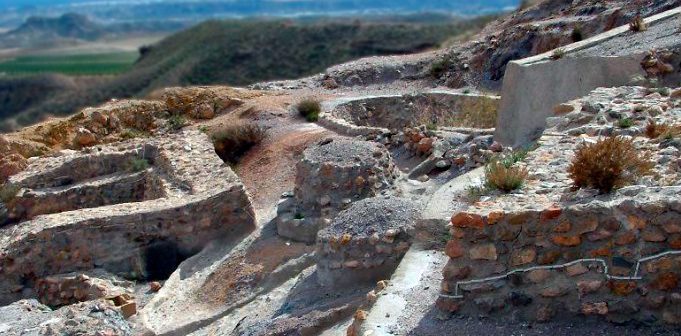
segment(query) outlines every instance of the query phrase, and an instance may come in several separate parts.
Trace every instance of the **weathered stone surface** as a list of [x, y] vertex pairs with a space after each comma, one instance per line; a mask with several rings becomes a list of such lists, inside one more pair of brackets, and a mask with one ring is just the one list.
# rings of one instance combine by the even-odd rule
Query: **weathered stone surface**
[[[114, 146], [106, 146], [91, 152], [76, 152], [34, 160], [25, 171], [10, 178], [9, 183], [22, 189], [7, 208], [18, 223], [0, 230], [0, 268], [0, 302], [8, 303], [22, 297], [14, 288], [49, 275], [100, 268], [127, 278], [167, 277], [183, 259], [199, 251], [210, 241], [223, 237], [244, 235], [255, 228], [254, 212], [248, 195], [236, 175], [217, 157], [207, 136], [199, 132], [186, 132], [161, 138], [129, 142]], [[27, 216], [36, 218], [21, 222]], [[107, 244], [92, 244], [104, 240]]]
[[497, 260], [498, 256], [496, 246], [492, 244], [487, 244], [483, 245], [480, 245], [470, 248], [469, 253], [471, 260]]
[[[355, 203], [348, 209], [339, 213], [329, 226], [318, 233], [316, 250], [317, 266], [317, 277], [320, 285], [338, 287], [350, 284], [365, 283], [370, 283], [389, 278], [392, 273], [410, 246], [415, 224], [419, 214], [417, 206], [412, 202], [398, 198], [381, 196], [362, 200]], [[380, 237], [380, 243], [376, 244], [371, 243], [373, 235]]]
[[349, 206], [351, 202], [374, 196], [392, 186], [398, 172], [387, 149], [382, 145], [366, 141], [355, 140], [327, 139], [305, 150], [301, 161], [297, 164], [294, 197], [280, 203], [278, 210], [277, 227], [279, 235], [298, 241], [314, 242], [318, 231], [326, 226], [335, 214]]

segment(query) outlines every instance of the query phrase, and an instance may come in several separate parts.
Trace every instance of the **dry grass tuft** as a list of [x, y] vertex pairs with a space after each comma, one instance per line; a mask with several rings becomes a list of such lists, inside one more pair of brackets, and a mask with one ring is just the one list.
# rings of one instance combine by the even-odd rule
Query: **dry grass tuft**
[[299, 114], [305, 118], [309, 122], [315, 122], [318, 120], [321, 109], [321, 104], [319, 100], [309, 98], [302, 101], [298, 104], [296, 108]]
[[651, 120], [646, 126], [645, 130], [645, 134], [648, 138], [653, 139], [668, 139], [677, 138], [681, 133], [681, 126], [676, 125], [660, 124], [656, 123], [655, 121]]
[[220, 128], [212, 132], [211, 137], [215, 146], [215, 150], [219, 157], [224, 161], [231, 164], [236, 164], [242, 156], [250, 150], [254, 146], [262, 142], [266, 136], [266, 130], [256, 124], [244, 123], [235, 123]]
[[641, 32], [647, 30], [647, 25], [644, 20], [640, 15], [636, 15], [629, 25], [630, 26], [630, 30], [636, 32]]
[[640, 151], [633, 145], [633, 140], [618, 136], [604, 138], [594, 143], [584, 143], [577, 148], [574, 159], [568, 169], [568, 174], [578, 188], [588, 187], [597, 189], [602, 193], [608, 193], [615, 189], [631, 184], [640, 177], [649, 173], [653, 166], [649, 153]]
[[508, 193], [514, 190], [520, 189], [524, 184], [528, 176], [528, 172], [526, 168], [513, 165], [509, 165], [502, 161], [494, 160], [487, 165], [485, 169], [485, 179], [487, 188], [493, 188]]

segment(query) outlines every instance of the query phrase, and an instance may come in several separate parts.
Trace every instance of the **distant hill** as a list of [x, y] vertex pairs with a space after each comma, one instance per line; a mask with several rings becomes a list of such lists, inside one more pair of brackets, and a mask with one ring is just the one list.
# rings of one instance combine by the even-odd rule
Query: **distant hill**
[[109, 99], [142, 96], [158, 88], [181, 85], [224, 84], [240, 86], [267, 80], [296, 78], [321, 72], [329, 66], [371, 55], [408, 54], [435, 47], [450, 38], [470, 29], [480, 29], [490, 18], [480, 18], [470, 21], [421, 17], [424, 22], [436, 21], [440, 23], [385, 22], [362, 22], [350, 20], [304, 23], [285, 20], [210, 21], [173, 35], [152, 46], [145, 48], [141, 57], [130, 71], [102, 83], [55, 95], [21, 110], [15, 117], [21, 125], [32, 124], [48, 114], [64, 115], [76, 112], [79, 108], [98, 104]]
[[0, 0], [0, 27], [12, 27], [18, 25], [17, 20], [31, 16], [59, 15], [70, 12], [78, 12], [89, 16], [98, 21], [113, 23], [118, 22], [174, 21], [197, 23], [208, 19], [225, 18], [262, 17], [299, 17], [311, 15], [316, 16], [329, 16], [405, 14], [428, 12], [438, 12], [459, 15], [473, 15], [490, 14], [512, 9], [517, 7], [522, 0], [345, 0], [171, 0], [118, 0], [114, 1], [90, 0]]
[[112, 24], [106, 25], [95, 22], [83, 14], [68, 13], [57, 17], [30, 17], [17, 28], [0, 35], [0, 48], [25, 48], [52, 47], [67, 44], [72, 44], [82, 41], [93, 41], [111, 36], [130, 35], [170, 31], [176, 31], [186, 26], [181, 23], [171, 21], [163, 22], [149, 21], [135, 24], [127, 23]]

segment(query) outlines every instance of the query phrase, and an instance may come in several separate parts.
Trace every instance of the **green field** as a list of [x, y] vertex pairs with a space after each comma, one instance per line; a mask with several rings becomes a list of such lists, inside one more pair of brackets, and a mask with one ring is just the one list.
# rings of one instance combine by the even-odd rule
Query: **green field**
[[100, 75], [115, 74], [123, 72], [130, 69], [139, 56], [138, 52], [118, 52], [114, 53], [88, 54], [66, 55], [44, 55], [22, 56], [4, 61], [0, 61], [0, 73], [4, 73], [14, 75], [19, 75], [43, 73], [60, 73], [70, 75]]

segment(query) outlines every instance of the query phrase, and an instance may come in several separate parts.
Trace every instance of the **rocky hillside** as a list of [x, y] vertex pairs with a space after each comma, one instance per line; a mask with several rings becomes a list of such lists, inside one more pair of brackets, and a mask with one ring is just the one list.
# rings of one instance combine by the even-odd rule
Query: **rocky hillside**
[[[435, 48], [452, 37], [467, 31], [480, 29], [490, 18], [486, 17], [470, 20], [452, 19], [448, 16], [427, 15], [402, 18], [386, 18], [369, 22], [321, 21], [315, 20], [303, 22], [272, 20], [238, 21], [210, 21], [173, 35], [152, 46], [143, 48], [141, 57], [131, 70], [119, 76], [98, 84], [85, 86], [25, 105], [23, 109], [8, 108], [13, 111], [17, 111], [12, 120], [4, 120], [4, 129], [11, 129], [14, 121], [21, 125], [29, 125], [48, 115], [68, 115], [83, 107], [100, 103], [112, 98], [141, 97], [158, 88], [182, 85], [195, 85], [218, 84], [243, 85], [266, 80], [296, 78], [321, 72], [328, 66], [354, 59], [372, 55], [407, 54]], [[23, 80], [3, 80], [9, 85]], [[23, 95], [19, 87], [16, 94]]]

